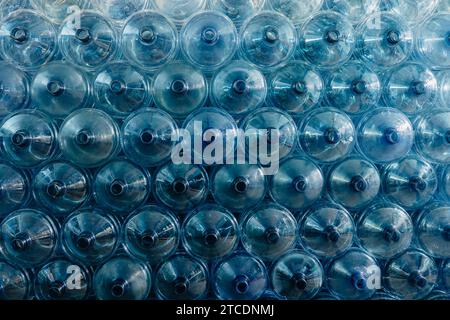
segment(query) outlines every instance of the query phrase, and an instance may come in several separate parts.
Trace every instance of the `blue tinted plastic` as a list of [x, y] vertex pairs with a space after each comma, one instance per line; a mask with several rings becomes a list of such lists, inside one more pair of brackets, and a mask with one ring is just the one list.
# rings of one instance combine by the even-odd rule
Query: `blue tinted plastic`
[[442, 192], [442, 196], [445, 197], [443, 198], [450, 201], [450, 166], [446, 166], [443, 170], [441, 177], [441, 182], [439, 185]]
[[26, 204], [29, 198], [30, 193], [30, 189], [28, 175], [24, 171], [15, 168], [6, 163], [0, 162], [0, 216], [3, 216], [13, 211]]
[[93, 7], [98, 10], [106, 17], [113, 20], [117, 23], [123, 23], [128, 17], [137, 12], [144, 10], [147, 6], [148, 0], [91, 0]]
[[439, 0], [421, 0], [409, 1], [387, 0], [382, 0], [380, 4], [380, 9], [403, 17], [409, 24], [416, 25], [433, 12], [436, 7]]
[[248, 300], [257, 299], [262, 296], [268, 284], [267, 273], [264, 264], [258, 259], [243, 253], [238, 253], [224, 260], [214, 269], [214, 276], [213, 289], [218, 299], [223, 300]]
[[31, 0], [3, 0], [0, 4], [0, 19], [4, 18], [14, 11], [16, 11], [22, 9], [31, 9], [32, 7], [30, 1]]
[[177, 24], [179, 25], [183, 24], [186, 20], [194, 14], [202, 10], [206, 7], [206, 0], [188, 0], [190, 1], [182, 0], [173, 0], [169, 1], [165, 0], [150, 0], [154, 8], [159, 12], [167, 16]]
[[167, 259], [161, 264], [156, 272], [155, 279], [155, 291], [159, 299], [180, 300], [193, 300], [203, 298], [208, 290], [208, 285], [209, 281], [208, 276], [208, 272], [204, 264], [199, 260], [184, 254], [178, 254]]
[[345, 16], [354, 24], [358, 23], [366, 16], [374, 13], [379, 10], [380, 2], [381, 0], [324, 0], [324, 8], [335, 11]]
[[442, 268], [442, 278], [444, 286], [448, 289], [450, 289], [450, 259], [448, 259], [443, 263]]
[[440, 92], [440, 102], [442, 107], [445, 108], [449, 105], [450, 97], [450, 71], [445, 71], [441, 73], [440, 74], [439, 80]]
[[323, 0], [313, 0], [309, 1], [297, 0], [268, 0], [269, 6], [274, 10], [286, 16], [296, 25], [303, 23], [305, 20], [318, 11], [319, 11], [323, 3]]
[[91, 1], [87, 0], [30, 0], [32, 6], [38, 10], [48, 18], [55, 24], [59, 24], [68, 16], [75, 14], [82, 9], [89, 8]]
[[27, 299], [30, 295], [32, 286], [28, 273], [23, 269], [17, 266], [2, 260], [0, 260], [0, 300], [23, 300]]
[[210, 0], [209, 6], [212, 10], [221, 12], [229, 17], [234, 23], [238, 27], [248, 18], [253, 15], [260, 11], [264, 6], [267, 0]]
[[0, 62], [0, 118], [4, 117], [24, 107], [26, 107], [29, 101], [29, 82], [27, 76], [23, 72], [11, 65], [5, 62]]

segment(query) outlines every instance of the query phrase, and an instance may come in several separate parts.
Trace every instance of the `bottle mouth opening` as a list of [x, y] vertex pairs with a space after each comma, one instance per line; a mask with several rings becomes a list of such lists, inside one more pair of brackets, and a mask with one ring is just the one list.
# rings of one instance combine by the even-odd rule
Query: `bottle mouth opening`
[[324, 230], [325, 235], [327, 240], [333, 243], [334, 243], [338, 242], [340, 238], [340, 234], [336, 227], [333, 225], [329, 225], [331, 226], [327, 226]]
[[301, 176], [297, 176], [299, 177], [294, 178], [293, 182], [293, 186], [296, 191], [300, 193], [302, 193], [306, 190], [307, 186], [307, 182], [305, 178], [306, 177]]
[[118, 279], [114, 281], [111, 287], [111, 292], [112, 296], [117, 297], [122, 297], [125, 295], [127, 283], [125, 280], [121, 279]]
[[329, 30], [325, 33], [324, 38], [326, 41], [327, 42], [331, 44], [336, 44], [340, 39], [340, 32], [337, 30]]
[[124, 193], [126, 186], [125, 182], [119, 179], [115, 179], [110, 185], [109, 192], [110, 190], [111, 195], [113, 195], [115, 197], [121, 196]]
[[389, 242], [398, 242], [400, 239], [400, 234], [398, 230], [392, 226], [388, 226], [384, 228], [383, 233], [384, 239]]
[[418, 288], [424, 288], [428, 283], [427, 279], [421, 274], [419, 272], [415, 271], [410, 274], [408, 280], [410, 284]]
[[28, 146], [30, 143], [29, 134], [25, 131], [16, 131], [11, 137], [11, 143], [15, 146], [19, 148], [23, 148]]
[[442, 233], [442, 237], [443, 235], [444, 240], [450, 242], [450, 225], [448, 225], [444, 227]]
[[175, 294], [179, 295], [183, 295], [184, 294], [188, 291], [189, 285], [187, 278], [181, 277], [175, 280], [174, 289]]
[[243, 275], [236, 277], [235, 282], [235, 291], [239, 294], [245, 294], [248, 292], [249, 286], [249, 280], [247, 276]]
[[61, 197], [65, 192], [65, 187], [63, 183], [59, 181], [51, 181], [47, 186], [46, 192], [50, 197], [55, 198]]
[[85, 250], [89, 249], [93, 245], [95, 241], [95, 237], [92, 233], [88, 232], [82, 232], [81, 234], [77, 236], [76, 240], [76, 244], [77, 248], [81, 250]]
[[238, 193], [243, 193], [247, 191], [249, 183], [248, 179], [247, 179], [244, 177], [237, 177], [233, 182], [233, 186], [235, 191]]
[[89, 30], [85, 28], [80, 28], [76, 30], [75, 35], [76, 39], [77, 39], [84, 44], [85, 44], [89, 43], [92, 37], [91, 38], [91, 34]]
[[18, 234], [11, 240], [11, 246], [15, 251], [22, 252], [26, 250], [30, 245], [32, 241], [30, 237], [27, 233], [23, 232], [22, 232]]
[[301, 95], [302, 95], [306, 94], [308, 90], [307, 87], [306, 83], [303, 81], [297, 81], [292, 84], [292, 88], [296, 94]]
[[270, 244], [274, 244], [278, 242], [280, 238], [280, 236], [279, 232], [276, 228], [272, 227], [271, 227], [265, 230], [265, 236], [266, 242]]
[[386, 38], [387, 42], [391, 45], [397, 45], [401, 40], [400, 32], [396, 30], [389, 30], [386, 34]]
[[93, 141], [93, 137], [92, 133], [88, 130], [81, 130], [76, 134], [75, 141], [77, 145], [83, 146], [91, 144]]
[[26, 29], [21, 27], [16, 27], [11, 30], [10, 37], [18, 43], [22, 43], [28, 40], [28, 33]]
[[65, 286], [64, 282], [57, 280], [50, 284], [48, 289], [48, 293], [51, 298], [56, 299], [63, 297], [65, 292]]
[[384, 138], [387, 143], [393, 145], [399, 143], [400, 139], [400, 138], [399, 134], [395, 128], [388, 128], [384, 130]]
[[185, 80], [179, 79], [175, 80], [171, 83], [171, 91], [176, 94], [180, 95], [182, 94], [186, 94], [188, 90], [188, 86]]
[[339, 143], [340, 139], [340, 134], [338, 130], [336, 128], [330, 127], [325, 130], [323, 136], [324, 134], [324, 138], [327, 144], [329, 144], [333, 145]]
[[185, 193], [188, 189], [188, 182], [183, 178], [178, 178], [180, 179], [176, 179], [172, 184], [172, 190], [177, 194], [181, 194]]
[[219, 37], [219, 34], [215, 28], [211, 27], [206, 27], [202, 32], [201, 36], [203, 41], [208, 44], [214, 44], [218, 41]]
[[296, 273], [293, 277], [292, 279], [294, 283], [296, 288], [301, 291], [305, 289], [307, 287], [307, 283], [306, 276], [302, 273]]
[[54, 80], [48, 82], [46, 87], [47, 87], [48, 94], [49, 93], [53, 96], [58, 96], [62, 94], [64, 90], [64, 86], [60, 81]]
[[110, 82], [110, 90], [113, 94], [118, 95], [120, 95], [124, 93], [126, 89], [126, 85], [125, 84], [122, 80], [117, 79]]
[[237, 94], [242, 94], [246, 92], [247, 90], [247, 86], [246, 81], [242, 79], [237, 79], [239, 80], [235, 80], [232, 85], [233, 91]]
[[139, 37], [141, 41], [147, 44], [154, 43], [156, 40], [156, 35], [152, 27], [148, 26], [144, 27], [139, 31]]
[[155, 232], [151, 230], [150, 230], [143, 232], [139, 237], [139, 241], [142, 247], [148, 248], [156, 246], [155, 245], [157, 240], [157, 236]]
[[422, 178], [418, 176], [412, 176], [414, 177], [410, 177], [409, 182], [411, 189], [416, 192], [422, 192], [426, 190], [427, 186], [427, 182]]
[[278, 30], [274, 27], [273, 26], [269, 26], [265, 28], [263, 35], [264, 40], [268, 43], [272, 44], [278, 41], [279, 39], [279, 34]]
[[445, 138], [445, 142], [448, 144], [450, 144], [450, 129], [449, 129], [445, 132], [444, 136]]
[[155, 136], [154, 138], [154, 133], [150, 130], [145, 130], [141, 132], [140, 137], [140, 141], [144, 144], [150, 144], [154, 142]]
[[426, 93], [426, 86], [424, 82], [422, 81], [414, 81], [411, 86], [411, 88], [412, 92], [416, 95], [422, 95]]
[[367, 190], [368, 186], [368, 184], [365, 178], [359, 175], [357, 175], [351, 178], [350, 184], [353, 190], [357, 192], [363, 192]]
[[367, 85], [365, 81], [363, 80], [356, 80], [352, 82], [352, 90], [355, 94], [360, 95], [366, 92], [367, 88]]

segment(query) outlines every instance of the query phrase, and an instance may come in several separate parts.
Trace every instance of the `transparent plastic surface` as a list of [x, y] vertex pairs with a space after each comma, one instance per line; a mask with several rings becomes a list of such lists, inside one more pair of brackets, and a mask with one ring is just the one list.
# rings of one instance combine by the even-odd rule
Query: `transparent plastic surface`
[[381, 10], [401, 16], [411, 25], [416, 25], [431, 14], [436, 8], [437, 4], [440, 0], [419, 0], [409, 1], [387, 0], [382, 0], [380, 4], [380, 8]]
[[442, 268], [442, 277], [444, 286], [448, 289], [450, 288], [450, 260], [448, 259], [443, 263]]
[[237, 61], [229, 64], [219, 71], [214, 77], [211, 84], [211, 98], [216, 106], [220, 107], [226, 110], [232, 115], [237, 116], [247, 113], [261, 106], [265, 101], [267, 93], [267, 87], [265, 78], [262, 73], [250, 65], [242, 61]]
[[30, 10], [25, 9], [14, 11], [3, 20], [0, 29], [0, 53], [3, 55], [4, 59], [13, 63], [21, 68], [29, 70], [38, 68], [48, 62], [55, 54], [57, 45], [55, 29], [53, 25], [47, 18], [42, 15]]
[[164, 162], [171, 156], [172, 149], [176, 144], [176, 139], [172, 140], [172, 137], [178, 137], [177, 125], [170, 115], [163, 111], [155, 108], [156, 109], [145, 109], [139, 110], [131, 114], [123, 123], [121, 131], [121, 141], [122, 149], [129, 159], [145, 167], [151, 166], [155, 166]]
[[0, 260], [0, 300], [24, 300], [28, 298], [31, 292], [32, 285], [27, 272], [23, 269], [17, 266], [2, 260]]
[[350, 21], [344, 15], [331, 11], [324, 11], [313, 16], [306, 22], [305, 22], [299, 31], [299, 37], [300, 51], [304, 58], [310, 63], [318, 67], [325, 68], [332, 68], [344, 63], [350, 58], [353, 52], [355, 44], [355, 37], [353, 27]]
[[[85, 267], [72, 261], [61, 258], [59, 258], [48, 263], [38, 270], [35, 280], [34, 290], [38, 300], [81, 300], [86, 299], [89, 293], [91, 282], [90, 276]], [[73, 285], [72, 280], [74, 274], [76, 277], [76, 285]]]
[[96, 75], [93, 84], [93, 89], [95, 93], [96, 103], [95, 107], [104, 109], [108, 114], [120, 117], [125, 117], [140, 108], [151, 106], [151, 95], [149, 91], [149, 84], [146, 76], [138, 70], [124, 62], [114, 62], [103, 67]]
[[285, 254], [274, 263], [271, 273], [271, 282], [274, 288], [274, 291], [281, 296], [292, 300], [296, 300], [300, 299], [304, 300], [313, 298], [320, 290], [323, 283], [324, 275], [321, 263], [314, 256], [299, 250], [294, 250]]
[[438, 269], [433, 259], [422, 252], [418, 250], [411, 249], [400, 255], [390, 260], [383, 275], [384, 282], [388, 290], [402, 299], [412, 300], [413, 299], [421, 299], [428, 295], [432, 290], [436, 283], [438, 275]]
[[29, 82], [27, 76], [20, 70], [5, 62], [0, 62], [0, 118], [4, 117], [27, 106], [29, 99]]
[[450, 166], [446, 166], [443, 170], [441, 177], [441, 182], [439, 185], [442, 192], [443, 198], [449, 201], [450, 201]]
[[371, 160], [377, 163], [382, 163], [394, 161], [399, 159], [406, 155], [412, 148], [414, 140], [414, 132], [412, 124], [406, 116], [401, 112], [395, 109], [387, 108], [377, 108], [364, 115], [359, 124], [358, 129], [358, 146], [360, 151]]
[[266, 181], [263, 169], [258, 165], [243, 165], [235, 164], [233, 165], [225, 165], [216, 169], [212, 176], [211, 192], [216, 202], [234, 211], [242, 211], [257, 204], [262, 201], [266, 193]]
[[378, 75], [373, 71], [362, 63], [351, 61], [332, 73], [331, 77], [328, 81], [326, 92], [327, 100], [331, 106], [353, 115], [364, 112], [378, 104], [381, 94], [381, 84]]
[[62, 161], [54, 161], [41, 168], [35, 175], [33, 181], [33, 196], [36, 201], [48, 210], [58, 214], [64, 214], [72, 212], [79, 207], [89, 199], [91, 192], [91, 183], [89, 174], [85, 171], [69, 163]]
[[67, 254], [72, 257], [90, 264], [97, 264], [109, 258], [117, 248], [119, 239], [119, 227], [115, 218], [102, 210], [93, 208], [85, 208], [74, 212], [66, 219], [62, 227], [62, 244]]
[[274, 10], [286, 16], [296, 25], [303, 23], [305, 20], [318, 11], [319, 11], [323, 3], [323, 0], [313, 0], [309, 1], [297, 0], [268, 0], [269, 6]]
[[200, 204], [205, 200], [209, 189], [209, 180], [205, 169], [197, 165], [187, 165], [183, 164], [177, 165], [172, 163], [168, 163], [158, 169], [154, 175], [153, 188], [154, 195], [158, 201], [170, 208], [177, 211], [184, 211], [191, 209]]
[[438, 95], [438, 86], [437, 81], [432, 71], [422, 64], [414, 63], [407, 63], [400, 66], [391, 71], [384, 89], [384, 98], [388, 106], [398, 109], [405, 113], [413, 114], [429, 108], [433, 107]]
[[119, 129], [115, 121], [107, 114], [101, 110], [91, 109], [81, 109], [72, 113], [65, 119], [60, 128], [59, 145], [62, 153], [65, 158], [82, 167], [89, 167], [87, 168], [97, 167], [105, 163], [116, 155], [120, 146], [119, 139]]
[[352, 151], [354, 147], [356, 138], [354, 125], [349, 117], [344, 113], [336, 109], [326, 108], [321, 108], [312, 111], [303, 118], [299, 125], [299, 134], [298, 138], [300, 147], [307, 155], [320, 162], [332, 162], [341, 159]]
[[324, 187], [324, 179], [323, 174], [319, 166], [311, 160], [301, 156], [294, 156], [281, 162], [278, 172], [269, 180], [270, 194], [273, 200], [284, 206], [293, 210], [299, 210], [307, 207], [319, 199], [322, 195]]
[[240, 41], [240, 55], [253, 64], [266, 71], [279, 67], [286, 63], [294, 53], [297, 43], [297, 34], [295, 28], [289, 20], [283, 15], [273, 12], [264, 11], [255, 15], [247, 20], [241, 28]]
[[0, 217], [5, 215], [13, 211], [26, 204], [29, 198], [30, 193], [29, 180], [27, 175], [24, 171], [15, 168], [4, 162], [0, 162]]
[[374, 13], [379, 11], [380, 1], [384, 0], [324, 0], [324, 8], [337, 12], [345, 16], [354, 24], [358, 23], [366, 16]]
[[210, 0], [209, 6], [213, 11], [218, 11], [228, 16], [234, 23], [239, 28], [245, 20], [250, 17], [257, 13], [263, 9], [266, 2], [266, 0]]
[[293, 62], [271, 74], [269, 87], [268, 102], [271, 106], [281, 108], [288, 112], [293, 116], [298, 116], [302, 113], [316, 106], [321, 102], [324, 85], [321, 74], [301, 62]]
[[9, 115], [0, 125], [0, 131], [1, 149], [3, 158], [8, 160], [18, 167], [34, 167], [39, 165], [50, 159], [55, 154], [57, 147], [57, 129], [55, 125], [47, 116], [40, 112], [32, 110], [25, 110]]
[[0, 19], [4, 18], [14, 11], [16, 11], [22, 9], [31, 9], [32, 7], [30, 1], [31, 0], [3, 0], [0, 4]]
[[194, 14], [202, 10], [206, 7], [206, 0], [188, 0], [190, 1], [182, 0], [173, 0], [169, 1], [165, 0], [150, 0], [154, 8], [159, 12], [167, 16], [174, 21], [179, 25], [183, 24], [186, 20]]
[[81, 9], [89, 8], [91, 0], [29, 0], [34, 8], [38, 10], [48, 18], [55, 24], [60, 24], [66, 17], [77, 14]]
[[406, 24], [400, 16], [384, 12], [380, 12], [369, 16], [358, 25], [357, 29], [356, 53], [359, 58], [366, 63], [377, 69], [386, 69], [399, 64], [407, 59], [411, 54], [413, 47], [413, 37], [412, 30]]
[[208, 272], [204, 264], [199, 260], [184, 254], [177, 254], [167, 259], [161, 264], [156, 272], [154, 286], [157, 297], [161, 299], [176, 300], [194, 300], [203, 298], [208, 290]]
[[191, 212], [184, 222], [182, 230], [182, 238], [184, 246], [188, 252], [201, 258], [207, 260], [213, 260], [222, 258], [233, 252], [238, 243], [239, 230], [238, 224], [234, 216], [227, 210], [223, 207], [213, 204], [207, 204], [197, 208]]
[[416, 236], [420, 246], [432, 256], [438, 258], [450, 258], [450, 248], [449, 244], [450, 238], [450, 203], [433, 202], [422, 210], [416, 221]]
[[358, 249], [351, 249], [335, 259], [330, 263], [327, 269], [327, 284], [330, 291], [340, 299], [349, 300], [359, 300], [368, 299], [374, 295], [375, 291], [381, 287], [381, 271], [375, 259], [362, 250]]
[[374, 164], [364, 159], [357, 157], [351, 157], [333, 166], [328, 176], [328, 190], [332, 199], [346, 207], [352, 209], [360, 208], [366, 206], [377, 197], [380, 187], [380, 176], [378, 171]]
[[439, 78], [440, 94], [440, 102], [443, 108], [446, 108], [450, 103], [450, 69], [449, 71], [445, 71], [441, 73]]
[[315, 205], [302, 216], [299, 221], [299, 235], [300, 241], [304, 248], [317, 256], [321, 258], [331, 258], [347, 250], [353, 243], [355, 228], [353, 220], [349, 213], [341, 206], [331, 203], [323, 202]]
[[52, 116], [60, 119], [64, 118], [77, 109], [87, 106], [90, 102], [90, 84], [86, 74], [82, 71], [70, 65], [63, 62], [52, 62], [38, 70], [31, 84], [31, 94], [32, 104], [38, 109]]
[[201, 71], [181, 62], [176, 62], [165, 65], [155, 76], [153, 84], [153, 95], [156, 106], [167, 112], [176, 118], [184, 118], [193, 111], [203, 105], [207, 97], [207, 83]]
[[58, 234], [57, 226], [51, 217], [38, 210], [28, 209], [21, 209], [14, 212], [4, 218], [0, 225], [0, 251], [4, 257], [10, 261], [26, 267], [35, 267], [47, 261], [55, 252], [57, 244]]
[[106, 262], [96, 270], [93, 280], [93, 288], [97, 298], [101, 300], [144, 300], [148, 298], [152, 284], [152, 278], [150, 269], [144, 262], [125, 256], [116, 256]]
[[241, 240], [244, 247], [250, 254], [257, 256], [265, 260], [272, 260], [278, 257], [294, 246], [296, 239], [296, 234], [297, 224], [295, 219], [291, 213], [283, 207], [273, 203], [265, 203], [245, 214], [241, 221], [241, 232], [242, 230]]
[[388, 259], [404, 251], [410, 246], [413, 236], [413, 223], [408, 213], [400, 207], [394, 204], [387, 202], [379, 202], [365, 209], [358, 220], [357, 227], [357, 233], [359, 244], [379, 259]]
[[178, 246], [180, 234], [180, 227], [177, 218], [169, 211], [154, 205], [148, 205], [138, 210], [127, 218], [123, 225], [123, 242], [128, 252], [140, 259], [148, 261], [152, 264], [157, 264], [166, 259], [173, 254]]
[[251, 300], [260, 298], [263, 294], [268, 285], [268, 281], [266, 269], [263, 263], [258, 258], [242, 253], [238, 253], [224, 260], [214, 269], [214, 275], [213, 290], [219, 300]]
[[98, 10], [106, 17], [113, 20], [117, 23], [121, 24], [130, 16], [137, 12], [144, 10], [147, 6], [148, 0], [91, 0], [93, 7]]
[[121, 38], [122, 51], [124, 56], [131, 62], [137, 66], [149, 70], [154, 70], [173, 60], [178, 50], [178, 34], [176, 28], [168, 18], [158, 13], [151, 11], [144, 11], [135, 14], [129, 18], [122, 31]]
[[438, 182], [437, 176], [433, 166], [417, 157], [411, 156], [396, 162], [391, 163], [384, 168], [382, 179], [383, 181], [383, 191], [392, 201], [396, 202], [404, 208], [409, 209], [420, 208], [432, 198], [437, 190]]
[[109, 21], [100, 14], [96, 12], [87, 10], [83, 10], [77, 14], [79, 23], [74, 24], [71, 17], [66, 18], [62, 24], [59, 35], [59, 47], [64, 57], [70, 62], [76, 65], [91, 71], [101, 66], [113, 58], [116, 53], [118, 47], [116, 31]]
[[415, 146], [420, 154], [430, 161], [437, 163], [446, 164], [450, 164], [450, 111], [445, 109], [432, 110], [419, 117], [415, 126]]
[[188, 22], [185, 24], [180, 32], [180, 43], [182, 52], [186, 60], [201, 69], [207, 72], [211, 72], [218, 69], [226, 64], [232, 59], [236, 51], [238, 42], [238, 35], [235, 27], [233, 23], [227, 16], [215, 11], [206, 11], [197, 14], [190, 18]]
[[98, 204], [107, 209], [124, 215], [140, 206], [147, 198], [150, 192], [150, 176], [144, 169], [126, 160], [119, 159], [110, 162], [101, 168], [97, 173], [93, 182], [93, 188], [94, 196]]

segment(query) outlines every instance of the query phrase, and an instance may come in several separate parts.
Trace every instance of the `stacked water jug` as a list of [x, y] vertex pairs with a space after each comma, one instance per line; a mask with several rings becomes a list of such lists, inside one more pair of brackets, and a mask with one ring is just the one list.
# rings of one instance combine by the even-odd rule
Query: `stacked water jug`
[[[446, 299], [450, 297], [450, 1], [444, 0], [2, 0], [0, 10], [0, 299]], [[189, 164], [176, 164], [170, 159], [180, 127], [196, 135], [195, 121], [220, 132], [270, 128], [279, 130], [279, 171], [266, 176], [262, 164], [212, 164], [205, 160]]]

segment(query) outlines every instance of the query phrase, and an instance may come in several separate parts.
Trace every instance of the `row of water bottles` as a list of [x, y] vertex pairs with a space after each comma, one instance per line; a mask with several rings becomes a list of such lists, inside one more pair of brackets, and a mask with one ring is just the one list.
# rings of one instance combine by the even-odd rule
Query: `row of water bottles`
[[435, 203], [426, 208], [416, 217], [415, 236], [410, 216], [401, 207], [383, 202], [372, 206], [359, 216], [355, 225], [352, 217], [343, 207], [330, 203], [322, 203], [313, 207], [300, 216], [298, 229], [296, 220], [289, 211], [276, 204], [265, 204], [242, 215], [239, 227], [235, 216], [223, 207], [213, 204], [206, 204], [195, 209], [186, 217], [181, 228], [174, 214], [155, 205], [145, 206], [124, 220], [121, 228], [117, 218], [99, 209], [82, 209], [69, 216], [60, 227], [51, 216], [33, 209], [18, 210], [2, 221], [0, 247], [5, 260], [0, 260], [0, 297], [8, 299], [25, 299], [34, 296], [39, 299], [83, 299], [95, 296], [99, 299], [197, 299], [215, 296], [220, 299], [256, 299], [260, 298], [303, 299], [319, 298], [366, 299], [373, 297], [383, 299], [419, 299], [427, 297], [435, 299], [448, 299], [450, 267], [448, 245], [450, 204]]

